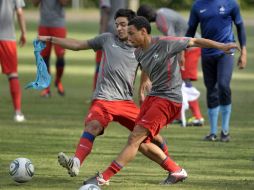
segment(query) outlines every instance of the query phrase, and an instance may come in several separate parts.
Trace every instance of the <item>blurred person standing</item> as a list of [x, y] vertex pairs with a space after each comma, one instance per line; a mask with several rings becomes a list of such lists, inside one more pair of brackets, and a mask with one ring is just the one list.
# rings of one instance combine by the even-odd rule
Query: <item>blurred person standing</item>
[[[230, 140], [229, 131], [229, 127], [232, 105], [230, 83], [232, 75], [234, 63], [234, 51], [230, 54], [226, 54], [220, 50], [216, 49], [210, 49], [204, 48], [202, 51], [202, 68], [204, 77], [204, 81], [207, 91], [207, 99], [208, 115], [210, 123], [210, 135], [205, 136], [204, 140], [211, 141], [215, 141], [217, 138], [217, 129], [219, 112], [221, 112], [222, 119], [221, 142], [227, 142]], [[246, 57], [247, 52], [246, 47], [246, 37], [244, 25], [239, 6], [235, 0], [197, 0], [193, 5], [190, 14], [189, 23], [189, 27], [185, 36], [194, 36], [198, 25], [200, 22], [201, 33], [202, 37], [223, 43], [234, 42], [233, 23], [235, 24], [237, 30], [238, 38], [241, 48], [241, 53], [238, 62], [239, 69], [243, 69], [246, 65]]]
[[[187, 120], [187, 126], [204, 126], [204, 119], [201, 113], [199, 104], [198, 99], [201, 93], [192, 85], [192, 81], [196, 81], [198, 78], [198, 64], [201, 52], [201, 48], [197, 47], [188, 48], [184, 52], [184, 57], [182, 57], [181, 70], [181, 75], [184, 82], [182, 86], [183, 98], [187, 101], [183, 101], [188, 105], [183, 105], [183, 110], [185, 106], [186, 107], [190, 107], [192, 113], [192, 117]], [[174, 36], [179, 37], [184, 36], [188, 28], [187, 21], [177, 12], [171, 9], [167, 8], [161, 8], [157, 10], [154, 9], [148, 5], [141, 5], [138, 10], [137, 13], [138, 16], [143, 16], [150, 22], [155, 22], [157, 29], [165, 36]], [[185, 127], [185, 115], [184, 117], [180, 114], [175, 122], [181, 124]], [[196, 37], [200, 37], [197, 34]], [[184, 115], [184, 112], [181, 113]]]
[[[120, 9], [126, 9], [128, 6], [128, 0], [101, 0], [99, 1], [100, 13], [100, 23], [99, 34], [106, 33], [104, 32], [109, 32], [115, 34], [116, 34], [115, 22], [114, 17], [115, 13]], [[96, 85], [99, 69], [100, 64], [102, 55], [102, 50], [98, 50], [97, 52], [96, 50], [96, 66], [95, 71], [93, 85], [94, 90]]]
[[[64, 6], [67, 5], [67, 4], [69, 0], [33, 0], [33, 4], [36, 6], [40, 6], [40, 23], [38, 29], [38, 34], [41, 35], [47, 35], [64, 38], [66, 37], [67, 33], [66, 25], [65, 20], [65, 15]], [[57, 89], [59, 95], [64, 96], [65, 92], [61, 80], [64, 72], [65, 60], [64, 58], [65, 50], [61, 47], [57, 45], [54, 45], [54, 49], [56, 54], [56, 67], [55, 86]], [[47, 42], [47, 46], [46, 47], [42, 52], [41, 54], [44, 60], [47, 65], [48, 71], [50, 74], [50, 57], [52, 45], [50, 42]], [[42, 97], [50, 97], [51, 95], [50, 87], [49, 87], [45, 89], [44, 89], [41, 94]]]
[[25, 118], [21, 111], [21, 90], [18, 75], [18, 66], [17, 49], [15, 31], [14, 21], [14, 17], [15, 13], [16, 13], [21, 35], [20, 34], [19, 45], [22, 47], [26, 42], [26, 25], [23, 10], [22, 8], [26, 5], [23, 0], [0, 0], [0, 64], [2, 69], [2, 73], [6, 74], [8, 78], [9, 82], [10, 91], [15, 112], [14, 117], [14, 121], [21, 122], [25, 121]]

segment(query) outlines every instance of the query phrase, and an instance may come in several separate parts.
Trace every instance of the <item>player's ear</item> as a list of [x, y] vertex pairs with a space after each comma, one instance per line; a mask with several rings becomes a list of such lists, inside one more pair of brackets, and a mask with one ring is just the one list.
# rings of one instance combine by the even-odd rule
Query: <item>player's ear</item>
[[144, 27], [142, 28], [141, 29], [141, 34], [143, 35], [147, 35], [147, 31]]

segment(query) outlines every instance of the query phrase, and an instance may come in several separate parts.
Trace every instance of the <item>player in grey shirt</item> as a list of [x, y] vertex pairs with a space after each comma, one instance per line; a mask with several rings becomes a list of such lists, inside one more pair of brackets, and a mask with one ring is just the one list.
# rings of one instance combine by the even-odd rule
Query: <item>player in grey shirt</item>
[[17, 48], [15, 32], [15, 26], [14, 28], [15, 23], [14, 18], [16, 12], [18, 22], [20, 29], [21, 34], [19, 40], [20, 47], [21, 46], [25, 45], [26, 41], [26, 27], [23, 9], [22, 9], [25, 5], [24, 0], [0, 0], [0, 64], [2, 69], [2, 73], [6, 74], [8, 78], [11, 96], [15, 113], [14, 116], [14, 121], [21, 122], [25, 121], [25, 118], [21, 111], [21, 92], [19, 80], [18, 75], [18, 67]]
[[151, 28], [150, 23], [143, 17], [136, 17], [129, 22], [128, 33], [128, 38], [134, 47], [138, 48], [135, 53], [136, 58], [141, 65], [143, 70], [151, 80], [152, 84], [152, 91], [146, 98], [142, 106], [134, 128], [129, 137], [126, 145], [118, 156], [105, 171], [85, 181], [84, 184], [108, 185], [110, 178], [116, 174], [129, 162], [134, 159], [140, 146], [144, 144], [157, 155], [157, 162], [165, 169], [169, 172], [168, 177], [161, 184], [172, 184], [183, 180], [188, 177], [186, 171], [175, 163], [156, 146], [152, 143], [150, 143], [154, 136], [158, 134], [161, 128], [173, 120], [176, 115], [181, 109], [181, 78], [178, 63], [177, 54], [188, 47], [196, 46], [206, 48], [215, 48], [220, 49], [228, 54], [232, 48], [237, 48], [236, 43], [225, 44], [206, 39], [170, 37], [158, 38], [153, 38], [150, 36]]
[[[114, 17], [115, 13], [120, 9], [124, 9], [128, 7], [127, 2], [126, 0], [99, 0], [100, 14], [100, 26], [99, 31], [100, 35], [102, 33], [109, 32], [115, 34], [117, 34], [114, 21], [115, 23]], [[96, 50], [96, 67], [94, 75], [93, 87], [95, 88], [98, 75], [99, 69], [100, 64], [102, 55], [102, 50], [98, 50], [97, 52]]]
[[[173, 122], [175, 123], [179, 123], [183, 126], [187, 125], [186, 124], [185, 119], [185, 114], [184, 110], [189, 107], [192, 113], [192, 117], [188, 119], [187, 126], [202, 126], [204, 123], [204, 119], [201, 113], [198, 100], [200, 93], [193, 85], [192, 87], [192, 81], [196, 81], [198, 78], [198, 64], [201, 53], [201, 49], [197, 47], [192, 47], [194, 48], [189, 48], [182, 54], [181, 59], [180, 65], [181, 65], [180, 71], [181, 71], [182, 78], [184, 82], [182, 86], [183, 100], [183, 105], [181, 114], [178, 119]], [[140, 16], [143, 16], [148, 19], [149, 22], [155, 22], [157, 28], [160, 32], [166, 36], [184, 36], [188, 28], [187, 20], [185, 21], [184, 17], [174, 10], [167, 8], [161, 8], [157, 10], [153, 9], [150, 5], [141, 5], [136, 13]], [[201, 37], [197, 33], [195, 37]]]
[[[102, 49], [104, 53], [102, 59], [99, 72], [99, 76], [94, 94], [92, 103], [85, 121], [85, 128], [83, 134], [77, 147], [76, 152], [74, 157], [68, 157], [63, 152], [59, 153], [58, 158], [60, 165], [67, 169], [70, 176], [78, 176], [80, 166], [92, 150], [93, 142], [96, 137], [102, 134], [110, 122], [114, 121], [118, 122], [130, 130], [132, 130], [134, 126], [136, 118], [139, 112], [139, 108], [135, 104], [132, 99], [133, 93], [133, 86], [136, 74], [138, 63], [135, 59], [134, 52], [134, 48], [128, 44], [128, 37], [127, 33], [128, 21], [134, 17], [135, 13], [128, 9], [121, 9], [116, 12], [115, 21], [118, 34], [117, 37], [111, 33], [105, 33], [98, 36], [93, 39], [82, 41], [71, 39], [66, 39], [48, 36], [39, 36], [38, 39], [44, 41], [49, 41], [55, 44], [57, 44], [67, 49], [76, 50], [94, 49], [95, 50]], [[167, 154], [167, 149], [163, 139], [161, 136], [157, 135], [155, 139], [155, 143], [160, 145], [161, 149]], [[155, 158], [158, 155], [151, 155], [149, 151], [145, 151], [146, 149], [141, 148], [142, 152], [151, 159]]]

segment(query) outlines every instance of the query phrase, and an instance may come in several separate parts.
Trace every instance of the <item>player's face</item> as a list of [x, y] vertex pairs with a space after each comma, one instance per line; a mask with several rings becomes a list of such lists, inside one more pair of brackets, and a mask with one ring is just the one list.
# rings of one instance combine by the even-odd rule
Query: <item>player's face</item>
[[128, 21], [126, 17], [120, 17], [116, 18], [115, 22], [116, 28], [118, 35], [118, 37], [122, 40], [126, 40], [128, 39], [128, 35], [127, 31], [128, 27]]
[[128, 25], [128, 41], [136, 48], [142, 46], [144, 39], [144, 37], [141, 30], [137, 30], [135, 26], [134, 25], [130, 25], [129, 27]]

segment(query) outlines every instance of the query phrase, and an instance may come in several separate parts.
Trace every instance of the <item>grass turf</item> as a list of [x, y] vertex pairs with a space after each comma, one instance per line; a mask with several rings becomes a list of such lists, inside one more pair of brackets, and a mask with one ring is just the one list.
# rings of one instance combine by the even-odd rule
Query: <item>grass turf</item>
[[[23, 110], [27, 118], [27, 122], [19, 124], [12, 122], [13, 110], [7, 80], [3, 74], [0, 78], [0, 189], [7, 190], [47, 190], [52, 189], [57, 190], [78, 189], [82, 183], [83, 179], [92, 176], [96, 171], [105, 169], [111, 161], [118, 153], [127, 141], [128, 131], [116, 123], [111, 123], [103, 136], [96, 139], [92, 153], [85, 162], [78, 177], [70, 178], [65, 170], [59, 166], [56, 159], [58, 152], [63, 151], [72, 155], [83, 129], [83, 119], [87, 112], [92, 91], [92, 81], [94, 66], [94, 55], [93, 51], [72, 52], [68, 51], [66, 55], [66, 68], [63, 81], [66, 91], [66, 97], [58, 96], [56, 90], [52, 84], [53, 97], [46, 99], [40, 98], [38, 91], [23, 89]], [[252, 34], [252, 26], [247, 26], [248, 42], [248, 66], [245, 71], [240, 71], [236, 68], [232, 79], [233, 102], [233, 110], [231, 122], [231, 133], [232, 139], [231, 143], [211, 142], [204, 142], [200, 139], [209, 131], [208, 125], [202, 128], [182, 128], [176, 125], [163, 129], [161, 133], [168, 141], [170, 153], [174, 159], [187, 170], [189, 177], [185, 182], [170, 187], [157, 184], [168, 175], [159, 166], [145, 158], [140, 154], [116, 176], [112, 178], [110, 186], [102, 189], [115, 190], [159, 190], [163, 189], [192, 190], [237, 190], [241, 189], [248, 190], [254, 189], [254, 142], [253, 135], [254, 115], [253, 111], [254, 99], [253, 75], [254, 67], [252, 63], [254, 47], [254, 38]], [[22, 87], [29, 82], [35, 79], [35, 67], [32, 49], [32, 41], [35, 37], [37, 24], [32, 19], [28, 24], [28, 45], [19, 51], [19, 61], [20, 79]], [[12, 181], [8, 173], [9, 163], [17, 157], [26, 157], [32, 160], [35, 167], [35, 176], [29, 183], [19, 184]], [[75, 22], [68, 22], [69, 37], [81, 39], [87, 39], [95, 35], [98, 30], [98, 23], [80, 20]], [[201, 107], [207, 122], [205, 98], [205, 91], [201, 74], [200, 81], [193, 83], [202, 93], [200, 100]], [[54, 55], [51, 61], [52, 72], [54, 70]]]

